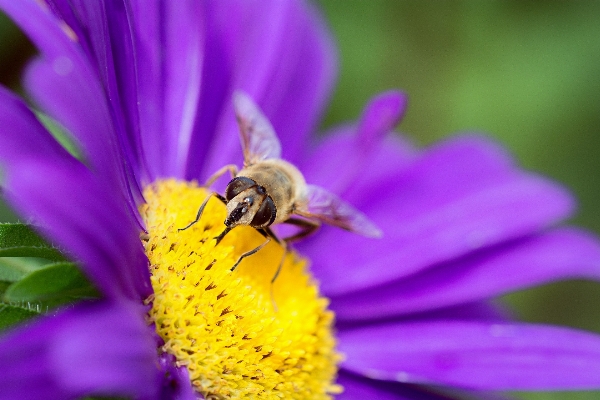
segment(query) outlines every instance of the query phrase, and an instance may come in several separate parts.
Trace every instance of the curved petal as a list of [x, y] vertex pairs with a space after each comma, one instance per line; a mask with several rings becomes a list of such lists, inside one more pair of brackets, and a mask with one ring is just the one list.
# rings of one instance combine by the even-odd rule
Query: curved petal
[[51, 317], [40, 318], [29, 324], [11, 331], [0, 338], [0, 368], [4, 371], [0, 375], [0, 399], [34, 398], [55, 399], [75, 399], [87, 394], [118, 395], [127, 395], [151, 398], [158, 392], [158, 375], [156, 347], [150, 331], [143, 320], [144, 310], [139, 306], [128, 304], [86, 303]]
[[384, 400], [441, 400], [466, 399], [493, 400], [507, 400], [507, 397], [496, 394], [469, 391], [447, 390], [423, 386], [371, 379], [351, 373], [342, 369], [338, 376], [338, 383], [343, 386], [344, 390], [341, 394], [336, 395], [336, 399], [345, 400], [371, 399]]
[[[63, 75], [57, 74], [55, 67], [44, 59], [39, 58], [30, 62], [25, 73], [24, 84], [30, 91], [36, 103], [46, 112], [58, 121], [69, 131], [73, 133], [84, 154], [86, 160], [92, 167], [100, 172], [116, 179], [119, 165], [115, 143], [112, 122], [108, 115], [108, 109], [100, 112], [96, 110], [105, 108], [101, 97], [98, 96], [100, 90], [94, 91], [82, 89], [82, 86], [94, 85], [88, 82], [84, 83], [83, 79], [79, 80], [67, 74]], [[74, 72], [78, 67], [69, 67]]]
[[[312, 258], [315, 273], [322, 283], [323, 292], [332, 296], [367, 288], [398, 279], [499, 243], [534, 233], [568, 216], [573, 208], [573, 200], [565, 189], [543, 178], [521, 172], [511, 164], [504, 151], [481, 137], [467, 137], [455, 138], [430, 149], [408, 167], [395, 173], [395, 179], [382, 181], [366, 180], [356, 183], [346, 194], [345, 199], [369, 216], [385, 233], [381, 240], [370, 240], [328, 227], [321, 229], [319, 234], [303, 243], [301, 248]], [[369, 176], [370, 170], [366, 167], [363, 174]]]
[[510, 292], [559, 280], [580, 278], [600, 280], [600, 245], [597, 239], [589, 233], [573, 229], [558, 229], [548, 233], [528, 238], [480, 252], [468, 257], [445, 264], [379, 287], [332, 298], [332, 307], [338, 319], [372, 319], [421, 312], [491, 298]]
[[371, 399], [386, 400], [451, 400], [451, 397], [441, 396], [432, 392], [428, 392], [426, 388], [421, 388], [394, 382], [390, 382], [370, 379], [363, 376], [357, 375], [341, 370], [338, 377], [338, 383], [343, 386], [344, 390], [341, 394], [337, 395], [335, 399], [344, 400]]
[[34, 100], [49, 115], [59, 122], [74, 135], [91, 166], [102, 173], [104, 178], [120, 189], [124, 196], [128, 196], [129, 191], [121, 157], [121, 151], [105, 96], [96, 74], [78, 45], [69, 35], [69, 29], [43, 6], [32, 0], [14, 1], [0, 0], [0, 6], [26, 33], [39, 49], [42, 56], [31, 63], [26, 71], [24, 84]]
[[[136, 69], [134, 59], [135, 49], [130, 20], [131, 15], [128, 3], [120, 1], [102, 2], [75, 1], [69, 2], [54, 0], [49, 3], [50, 7], [68, 26], [76, 35], [78, 44], [87, 55], [87, 60], [97, 71], [99, 81], [104, 89], [115, 130], [126, 158], [132, 166], [131, 170], [136, 177], [133, 181], [139, 186], [139, 175], [145, 176], [145, 162], [141, 153], [140, 130], [139, 124]], [[137, 192], [137, 197], [141, 198], [141, 193]]]
[[146, 258], [139, 237], [139, 231], [122, 203], [118, 201], [108, 187], [99, 182], [95, 176], [81, 164], [61, 163], [53, 158], [11, 163], [6, 183], [6, 197], [16, 210], [24, 215], [30, 216], [51, 241], [62, 247], [79, 262], [80, 266], [105, 295], [111, 298], [125, 297], [136, 300], [144, 299], [152, 292], [150, 284]]
[[[189, 159], [188, 178], [206, 177], [225, 164], [243, 162], [230, 94], [235, 90], [244, 90], [257, 102], [272, 123], [282, 143], [283, 157], [294, 160], [300, 151], [317, 120], [331, 89], [336, 69], [336, 54], [331, 37], [319, 15], [308, 2], [271, 0], [246, 2], [218, 1], [209, 3], [210, 20], [207, 25], [214, 35], [207, 42], [216, 44], [207, 48], [205, 71], [214, 77], [212, 83], [204, 79], [202, 102], [203, 114], [197, 124], [197, 131], [190, 150], [194, 157]], [[206, 145], [208, 139], [212, 139], [211, 146]]]
[[463, 322], [424, 322], [420, 323], [394, 323], [339, 331], [339, 350], [348, 357], [341, 367], [375, 379], [389, 380], [410, 383], [423, 383], [453, 386], [472, 389], [488, 390], [580, 390], [600, 388], [600, 336], [576, 330], [549, 326], [518, 324]]
[[[515, 312], [506, 305], [498, 300], [483, 301], [436, 309], [419, 313], [394, 317], [375, 317], [362, 319], [345, 317], [339, 318], [336, 312], [336, 322], [335, 326], [337, 331], [342, 331], [360, 328], [368, 328], [369, 326], [392, 322], [399, 323], [415, 323], [419, 322], [428, 323], [432, 321], [453, 321], [485, 323], [511, 323], [515, 321]], [[331, 308], [335, 313], [335, 307]]]
[[[395, 319], [398, 320], [423, 321], [440, 320], [474, 321], [483, 322], [507, 322], [515, 320], [515, 312], [499, 300], [486, 300], [441, 308], [437, 308], [432, 310], [414, 314], [407, 316], [401, 316]], [[365, 320], [348, 320], [348, 323], [355, 325], [373, 323], [373, 318], [369, 321]]]
[[2, 133], [2, 144], [0, 148], [0, 158], [3, 165], [28, 159], [55, 158], [64, 162], [75, 161], [67, 152], [50, 134], [41, 124], [20, 98], [16, 97], [13, 93], [0, 86], [0, 124], [3, 128]]
[[[391, 171], [396, 172], [405, 168], [407, 162], [413, 159], [416, 154], [415, 150], [408, 144], [389, 138], [388, 135], [399, 122], [405, 113], [407, 102], [407, 95], [397, 91], [389, 91], [380, 94], [371, 99], [365, 108], [358, 124], [339, 128], [327, 135], [325, 140], [321, 141], [316, 148], [304, 154], [298, 161], [298, 166], [309, 183], [321, 186], [332, 192], [344, 197], [344, 193], [348, 187], [360, 180], [366, 167], [370, 171], [379, 173]], [[370, 180], [384, 179], [376, 176], [369, 176]], [[324, 167], [323, 163], [315, 160], [326, 160], [328, 167]]]

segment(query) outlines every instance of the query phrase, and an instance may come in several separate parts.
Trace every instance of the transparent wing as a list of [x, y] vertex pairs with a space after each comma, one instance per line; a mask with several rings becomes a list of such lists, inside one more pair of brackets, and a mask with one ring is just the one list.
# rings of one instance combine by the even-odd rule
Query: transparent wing
[[313, 185], [307, 185], [307, 202], [294, 210], [297, 214], [308, 218], [312, 218], [337, 227], [360, 234], [364, 236], [377, 238], [382, 236], [381, 230], [362, 213], [335, 195], [320, 187]]
[[244, 155], [244, 165], [247, 166], [254, 164], [259, 161], [271, 158], [280, 158], [281, 154], [281, 145], [271, 124], [253, 100], [244, 92], [236, 91], [233, 96], [233, 100], [236, 116], [240, 130], [240, 137]]

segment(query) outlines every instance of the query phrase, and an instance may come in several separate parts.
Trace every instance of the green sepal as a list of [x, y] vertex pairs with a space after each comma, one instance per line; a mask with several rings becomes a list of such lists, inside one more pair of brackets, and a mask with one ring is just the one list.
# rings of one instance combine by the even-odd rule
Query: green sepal
[[26, 224], [16, 223], [0, 223], [0, 257], [32, 257], [45, 258], [54, 261], [66, 261], [65, 257], [61, 254], [59, 250], [47, 243]]
[[73, 303], [79, 300], [95, 298], [101, 297], [99, 293], [86, 278], [77, 267], [76, 264], [69, 262], [60, 262], [47, 265], [29, 273], [25, 277], [9, 286], [4, 295], [4, 302], [11, 303], [32, 303], [39, 304], [44, 308], [51, 308], [68, 303]]
[[26, 304], [15, 305], [9, 304], [4, 304], [0, 303], [0, 330], [4, 330], [16, 324], [27, 320], [40, 314], [38, 312], [32, 309]]

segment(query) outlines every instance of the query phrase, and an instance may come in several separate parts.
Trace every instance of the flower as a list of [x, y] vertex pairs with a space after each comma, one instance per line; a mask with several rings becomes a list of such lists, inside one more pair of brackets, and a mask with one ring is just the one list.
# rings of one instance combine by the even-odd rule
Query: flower
[[[102, 293], [102, 299], [80, 303], [6, 332], [0, 342], [1, 398], [76, 398], [87, 394], [128, 395], [137, 398], [196, 398], [192, 382], [207, 399], [216, 394], [210, 389], [233, 373], [220, 355], [237, 356], [235, 364], [243, 364], [252, 357], [266, 359], [277, 355], [291, 366], [263, 373], [304, 375], [309, 383], [312, 367], [324, 372], [340, 360], [329, 344], [330, 316], [297, 254], [286, 257], [281, 283], [294, 295], [302, 289], [301, 307], [314, 309], [312, 332], [299, 331], [311, 324], [290, 315], [288, 322], [299, 334], [264, 344], [286, 350], [298, 339], [315, 339], [284, 355], [258, 346], [245, 348], [242, 341], [253, 339], [280, 322], [268, 299], [269, 285], [245, 282], [271, 277], [259, 267], [272, 264], [279, 250], [274, 243], [249, 259], [245, 269], [231, 273], [227, 267], [243, 251], [235, 245], [257, 240], [239, 228], [226, 237], [230, 244], [217, 247], [211, 239], [220, 217], [218, 205], [188, 231], [177, 232], [178, 222], [190, 220], [196, 211], [187, 197], [200, 200], [207, 193], [183, 181], [205, 178], [224, 165], [242, 160], [230, 98], [233, 90], [244, 89], [261, 105], [282, 140], [284, 158], [296, 164], [309, 181], [335, 192], [372, 218], [385, 233], [382, 240], [369, 240], [328, 226], [295, 247], [310, 260], [311, 268], [336, 315], [337, 343], [343, 358], [337, 378], [344, 390], [340, 398], [431, 399], [500, 390], [574, 390], [600, 387], [600, 336], [571, 329], [514, 322], [492, 299], [503, 293], [555, 280], [575, 277], [600, 278], [600, 247], [597, 239], [577, 228], [556, 227], [574, 208], [570, 195], [557, 184], [518, 168], [501, 148], [481, 136], [463, 135], [422, 151], [390, 132], [404, 114], [406, 99], [400, 92], [387, 92], [371, 100], [357, 124], [341, 127], [319, 142], [308, 137], [325, 102], [333, 78], [335, 62], [331, 40], [314, 9], [301, 2], [89, 2], [0, 0], [0, 7], [16, 21], [40, 49], [40, 56], [28, 66], [23, 83], [35, 105], [74, 136], [80, 161], [59, 145], [20, 98], [0, 88], [1, 157], [6, 197], [21, 214], [37, 222], [42, 232], [74, 258]], [[241, 316], [217, 302], [245, 291], [248, 285], [255, 291], [231, 303], [243, 312], [269, 315], [242, 337], [209, 354], [221, 369], [199, 373], [193, 359], [207, 342], [227, 341], [227, 336], [212, 337], [225, 325], [235, 340], [235, 320]], [[206, 276], [216, 279], [231, 279], [210, 282], [196, 297], [219, 287], [205, 305], [189, 291], [182, 295], [163, 293], [164, 282], [198, 282]], [[218, 310], [221, 319], [197, 336], [190, 335], [192, 316], [181, 319], [180, 311], [196, 300], [194, 318]], [[298, 391], [300, 398], [314, 398], [300, 386], [287, 387], [288, 379], [268, 389]], [[179, 348], [171, 336], [182, 331], [194, 348]], [[340, 388], [322, 379], [322, 394], [335, 394]], [[274, 298], [284, 314], [288, 292]], [[202, 257], [180, 249], [192, 242]], [[252, 389], [250, 380], [240, 379], [238, 388]], [[194, 277], [198, 264], [207, 274]], [[187, 210], [187, 216], [174, 212], [179, 207]], [[300, 278], [285, 280], [295, 270]], [[141, 227], [149, 234], [140, 241]]]

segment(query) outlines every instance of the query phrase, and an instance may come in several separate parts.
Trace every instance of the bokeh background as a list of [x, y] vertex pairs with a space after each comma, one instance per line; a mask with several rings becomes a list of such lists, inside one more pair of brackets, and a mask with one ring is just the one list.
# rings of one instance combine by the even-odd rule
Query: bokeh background
[[[398, 130], [423, 147], [457, 132], [472, 131], [485, 132], [509, 148], [521, 165], [558, 180], [571, 189], [580, 201], [579, 213], [570, 221], [600, 234], [600, 40], [600, 1], [472, 0], [468, 1], [414, 0], [317, 0], [339, 45], [340, 71], [338, 84], [323, 123], [323, 128], [357, 117], [365, 102], [378, 92], [392, 88], [403, 89], [410, 97], [408, 113]], [[534, 322], [554, 323], [600, 332], [600, 283], [574, 281], [554, 284], [508, 295], [504, 298], [522, 319]], [[20, 32], [4, 16], [0, 14], [0, 82], [17, 90], [21, 67], [35, 51]], [[535, 400], [583, 400], [600, 399], [600, 392], [573, 393], [516, 393], [519, 398]], [[0, 205], [0, 221], [15, 220], [14, 214]]]

